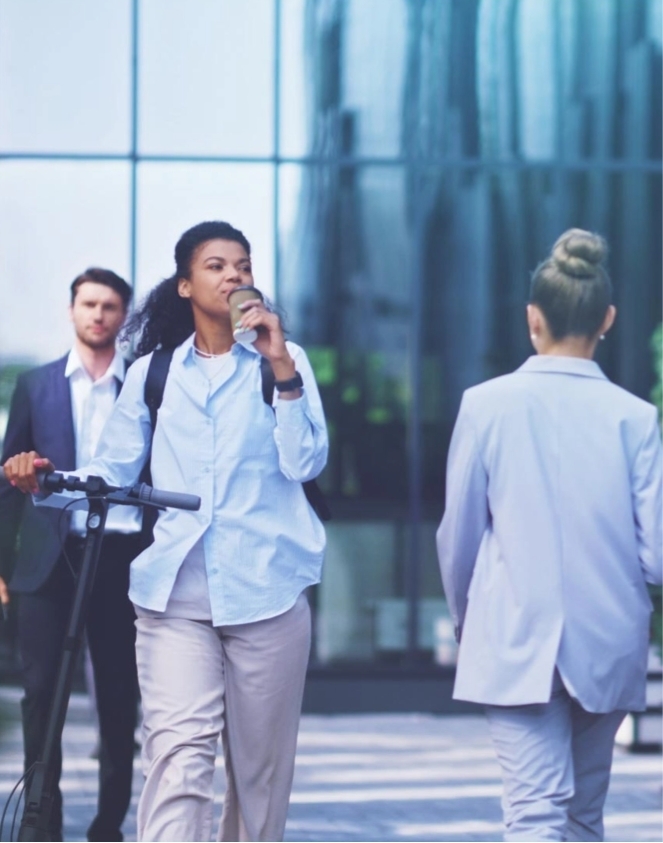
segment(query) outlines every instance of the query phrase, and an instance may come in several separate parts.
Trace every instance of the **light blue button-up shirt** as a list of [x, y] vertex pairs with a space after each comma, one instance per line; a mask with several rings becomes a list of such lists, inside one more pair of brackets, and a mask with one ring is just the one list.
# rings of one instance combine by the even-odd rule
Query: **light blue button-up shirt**
[[[183, 560], [199, 539], [203, 538], [212, 620], [215, 626], [245, 623], [280, 615], [292, 606], [303, 589], [319, 581], [325, 545], [325, 530], [306, 499], [301, 483], [317, 476], [325, 466], [329, 444], [323, 411], [312, 370], [304, 351], [294, 343], [286, 343], [305, 384], [302, 397], [291, 401], [274, 398], [274, 410], [263, 401], [259, 354], [240, 344], [233, 345], [230, 363], [210, 382], [194, 360], [193, 336], [174, 351], [153, 439], [151, 465], [153, 486], [164, 490], [184, 492], [200, 496], [202, 503], [198, 513], [172, 509], [160, 513], [154, 532], [154, 543], [136, 558], [131, 566], [130, 599], [139, 607], [158, 612], [164, 611]], [[149, 411], [144, 401], [144, 385], [151, 354], [131, 365], [122, 390], [104, 429], [94, 459], [78, 476], [99, 475], [112, 485], [125, 486], [136, 483], [149, 451], [151, 435]]]

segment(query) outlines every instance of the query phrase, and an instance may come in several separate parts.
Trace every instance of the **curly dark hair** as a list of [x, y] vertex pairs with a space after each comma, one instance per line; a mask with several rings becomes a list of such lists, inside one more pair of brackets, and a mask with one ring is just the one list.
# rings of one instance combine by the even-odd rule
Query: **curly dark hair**
[[242, 232], [224, 221], [207, 221], [198, 224], [184, 232], [176, 244], [174, 256], [176, 267], [174, 275], [164, 280], [153, 289], [142, 302], [139, 308], [130, 315], [121, 333], [121, 339], [125, 341], [138, 337], [135, 348], [137, 356], [143, 356], [158, 348], [173, 349], [194, 332], [194, 321], [190, 300], [180, 297], [178, 290], [179, 279], [189, 277], [192, 259], [197, 249], [206, 242], [217, 239], [234, 241], [243, 246], [250, 257], [251, 249], [249, 242]]

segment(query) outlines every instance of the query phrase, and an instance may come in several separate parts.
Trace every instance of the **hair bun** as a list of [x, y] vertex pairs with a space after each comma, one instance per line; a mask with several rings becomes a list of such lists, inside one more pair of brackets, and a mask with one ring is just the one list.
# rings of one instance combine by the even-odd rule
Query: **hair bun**
[[567, 275], [577, 278], [591, 278], [596, 276], [598, 268], [602, 263], [607, 253], [607, 243], [601, 236], [581, 229], [573, 228], [563, 233], [554, 244], [551, 255], [553, 262]]

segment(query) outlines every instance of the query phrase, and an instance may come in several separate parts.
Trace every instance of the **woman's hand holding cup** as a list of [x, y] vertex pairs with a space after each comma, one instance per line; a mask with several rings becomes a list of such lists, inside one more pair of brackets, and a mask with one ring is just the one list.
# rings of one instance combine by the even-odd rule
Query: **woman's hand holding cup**
[[[277, 314], [267, 309], [260, 293], [253, 288], [254, 296], [249, 295], [252, 288], [238, 289], [229, 294], [228, 300], [230, 305], [231, 321], [237, 341], [248, 341], [239, 337], [255, 335], [255, 339], [251, 340], [256, 350], [271, 363], [276, 381], [290, 380], [296, 373], [295, 364], [287, 349], [280, 319]], [[279, 392], [280, 398], [293, 399], [301, 395], [301, 389], [296, 389], [291, 392]], [[243, 300], [238, 296], [244, 292]], [[235, 319], [235, 314], [239, 315], [239, 319]]]

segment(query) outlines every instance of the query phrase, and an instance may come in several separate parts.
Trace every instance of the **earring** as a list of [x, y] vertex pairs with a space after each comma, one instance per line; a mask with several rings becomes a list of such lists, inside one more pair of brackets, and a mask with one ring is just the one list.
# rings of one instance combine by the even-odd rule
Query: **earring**
[[534, 342], [537, 338], [537, 335], [533, 333], [530, 335], [530, 339]]
[[600, 339], [601, 341], [605, 340], [605, 334], [601, 334], [603, 335], [600, 335]]

